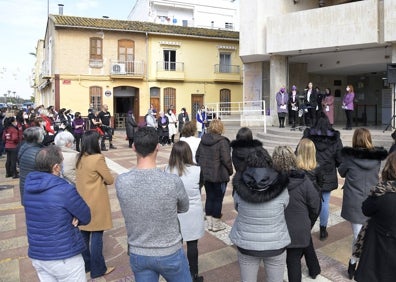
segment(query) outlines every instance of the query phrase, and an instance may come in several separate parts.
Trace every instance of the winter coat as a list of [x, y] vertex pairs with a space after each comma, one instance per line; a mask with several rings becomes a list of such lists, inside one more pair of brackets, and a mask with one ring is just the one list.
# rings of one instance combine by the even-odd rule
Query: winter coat
[[[246, 164], [247, 156], [255, 151], [263, 148], [263, 146], [262, 142], [256, 139], [252, 140], [233, 140], [230, 144], [230, 145], [232, 149], [232, 162], [236, 171], [244, 171], [246, 167]], [[272, 162], [270, 156], [268, 160]]]
[[26, 180], [24, 204], [26, 218], [27, 234], [29, 246], [28, 252], [28, 256], [33, 259], [44, 260], [57, 260], [69, 258], [81, 253], [86, 249], [85, 244], [79, 229], [72, 225], [73, 218], [77, 218], [80, 224], [89, 224], [91, 216], [89, 207], [77, 192], [74, 186], [70, 185], [67, 181], [59, 177], [49, 173], [35, 171], [28, 174]]
[[381, 147], [376, 147], [372, 150], [359, 148], [344, 147], [342, 151], [343, 160], [338, 169], [340, 176], [345, 178], [341, 216], [345, 219], [353, 223], [363, 224], [367, 219], [363, 214], [361, 209], [363, 201], [368, 197], [370, 189], [378, 183], [381, 163], [387, 156], [387, 151]]
[[76, 168], [76, 186], [78, 191], [90, 208], [92, 218], [89, 225], [80, 226], [80, 229], [86, 231], [100, 231], [107, 230], [112, 228], [112, 219], [111, 210], [107, 185], [113, 184], [114, 179], [109, 168], [107, 167], [104, 156], [101, 154], [95, 154], [91, 155], [83, 155], [80, 161]]
[[133, 116], [129, 114], [128, 115], [126, 119], [126, 125], [125, 123], [126, 129], [126, 135], [128, 139], [130, 139], [134, 138], [135, 130], [137, 127], [138, 126]]
[[320, 197], [316, 189], [304, 171], [300, 170], [292, 170], [289, 174], [289, 183], [287, 187], [290, 197], [289, 204], [285, 211], [285, 216], [291, 240], [291, 244], [287, 248], [303, 248], [309, 246], [311, 235], [311, 227], [317, 218], [320, 211]]
[[[396, 193], [387, 193], [378, 197], [369, 196], [363, 203], [362, 208], [364, 215], [370, 218], [364, 241], [363, 249], [355, 276], [355, 280], [361, 282], [390, 282], [395, 280], [396, 274]], [[390, 185], [396, 186], [395, 180], [386, 182]]]
[[264, 251], [269, 250], [278, 250], [287, 247], [290, 242], [290, 238], [284, 214], [289, 202], [289, 196], [286, 188], [288, 181], [287, 176], [280, 174], [270, 167], [248, 167], [244, 172], [238, 171], [233, 178], [234, 198], [235, 208], [238, 213], [233, 225], [229, 236], [232, 242], [237, 246], [243, 249], [248, 250]]
[[18, 157], [17, 157], [19, 165], [19, 177], [20, 175], [19, 181], [20, 179], [19, 184], [21, 200], [22, 206], [24, 202], [24, 190], [25, 180], [27, 176], [29, 173], [34, 171], [35, 169], [35, 158], [37, 154], [43, 147], [44, 146], [38, 143], [32, 143], [24, 142], [21, 146], [18, 152]]
[[314, 88], [313, 90], [312, 88], [311, 93], [308, 101], [308, 92], [309, 91], [305, 90], [304, 95], [304, 103], [308, 106], [309, 106], [314, 109], [318, 106], [317, 101], [317, 94]]
[[183, 125], [184, 127], [185, 122], [189, 121], [189, 117], [188, 113], [184, 112], [186, 113], [179, 113], [178, 116], [178, 129], [180, 134], [182, 131]]
[[221, 183], [230, 181], [230, 175], [232, 175], [233, 171], [230, 148], [230, 143], [229, 139], [221, 135], [212, 133], [207, 133], [202, 136], [201, 141], [196, 153], [196, 159], [198, 163], [201, 167], [203, 173], [204, 181], [216, 183]]
[[23, 135], [22, 130], [19, 130], [18, 127], [16, 127], [12, 125], [11, 125], [4, 129], [2, 139], [3, 137], [4, 144], [4, 148], [7, 149], [15, 149], [19, 146], [18, 145], [22, 140]]
[[322, 172], [323, 176], [323, 181], [322, 192], [329, 192], [333, 190], [338, 188], [338, 183], [337, 168], [342, 161], [341, 152], [343, 146], [341, 141], [339, 132], [332, 129], [327, 131], [324, 135], [319, 134], [314, 128], [306, 128], [303, 134], [303, 138], [307, 138], [311, 140], [314, 144], [316, 149], [316, 158]]
[[[189, 208], [187, 212], [183, 213], [178, 213], [178, 217], [180, 224], [181, 233], [184, 241], [190, 241], [197, 240], [203, 237], [205, 231], [204, 226], [204, 216], [202, 206], [201, 193], [200, 189], [201, 185], [201, 178], [200, 180], [201, 171], [200, 166], [188, 166], [184, 174], [180, 177], [183, 183], [189, 198]], [[168, 167], [166, 171], [177, 175], [177, 169], [170, 172]]]

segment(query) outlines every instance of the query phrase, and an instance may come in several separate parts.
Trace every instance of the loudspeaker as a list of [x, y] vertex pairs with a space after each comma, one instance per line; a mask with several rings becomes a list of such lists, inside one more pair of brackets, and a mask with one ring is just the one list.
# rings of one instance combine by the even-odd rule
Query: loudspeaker
[[388, 64], [387, 67], [387, 79], [389, 84], [396, 84], [396, 64]]

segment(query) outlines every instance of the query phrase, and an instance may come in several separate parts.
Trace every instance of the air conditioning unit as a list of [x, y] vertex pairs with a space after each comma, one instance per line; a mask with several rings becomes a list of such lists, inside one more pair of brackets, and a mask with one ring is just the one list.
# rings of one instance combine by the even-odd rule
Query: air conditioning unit
[[124, 63], [114, 63], [112, 64], [112, 68], [111, 70], [112, 74], [126, 74], [125, 65]]

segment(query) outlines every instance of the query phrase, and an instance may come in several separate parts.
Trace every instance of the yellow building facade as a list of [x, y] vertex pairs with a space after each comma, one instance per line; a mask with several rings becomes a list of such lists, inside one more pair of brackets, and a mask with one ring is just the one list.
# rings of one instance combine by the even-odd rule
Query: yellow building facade
[[152, 103], [158, 111], [167, 110], [172, 104], [178, 112], [184, 106], [193, 118], [196, 109], [205, 103], [224, 103], [242, 101], [242, 63], [239, 57], [239, 32], [154, 24], [141, 22], [75, 17], [50, 14], [44, 41], [40, 45], [37, 55], [35, 104], [45, 106], [54, 105], [56, 109], [65, 108], [80, 112], [85, 116], [91, 104], [99, 110], [102, 104], [107, 104], [112, 115], [116, 117], [116, 126], [122, 127], [122, 118], [131, 109], [137, 117], [143, 118]]

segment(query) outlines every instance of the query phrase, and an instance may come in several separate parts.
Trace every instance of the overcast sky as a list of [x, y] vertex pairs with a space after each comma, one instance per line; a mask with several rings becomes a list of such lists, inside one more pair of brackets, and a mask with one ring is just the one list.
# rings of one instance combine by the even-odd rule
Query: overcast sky
[[63, 11], [63, 15], [90, 17], [100, 18], [103, 16], [108, 16], [112, 19], [126, 20], [136, 0], [31, 0], [0, 0], [0, 9], [1, 13], [0, 22], [0, 32], [2, 43], [0, 46], [0, 97], [4, 97], [8, 90], [15, 91], [16, 95], [29, 100], [34, 90], [30, 87], [30, 76], [35, 63], [35, 57], [28, 53], [35, 53], [36, 44], [39, 39], [44, 39], [48, 9], [50, 14], [58, 14], [58, 4], [64, 4]]

